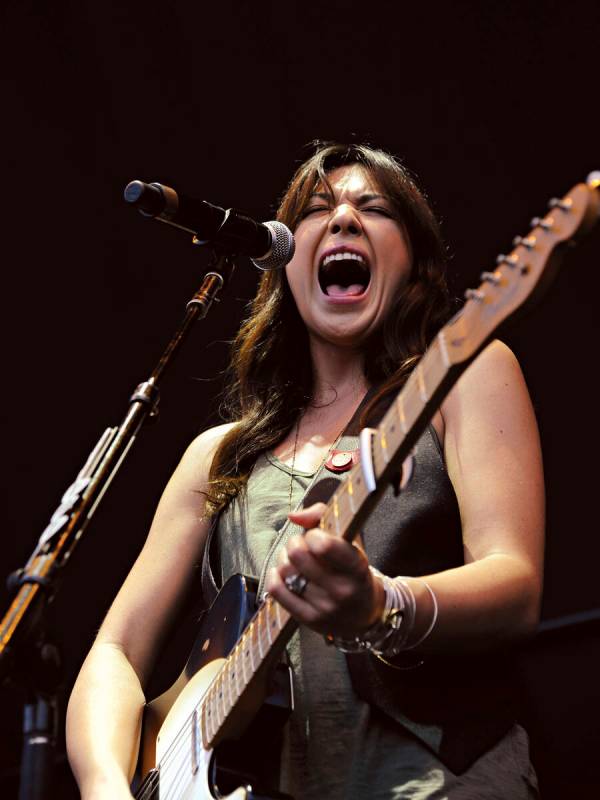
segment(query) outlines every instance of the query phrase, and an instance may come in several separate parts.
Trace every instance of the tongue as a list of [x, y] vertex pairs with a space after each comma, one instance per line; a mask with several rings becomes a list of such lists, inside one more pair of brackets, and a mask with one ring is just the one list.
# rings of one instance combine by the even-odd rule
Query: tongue
[[328, 296], [335, 297], [357, 296], [360, 295], [364, 292], [364, 286], [361, 284], [352, 284], [348, 286], [336, 285], [335, 284], [326, 286], [326, 292]]

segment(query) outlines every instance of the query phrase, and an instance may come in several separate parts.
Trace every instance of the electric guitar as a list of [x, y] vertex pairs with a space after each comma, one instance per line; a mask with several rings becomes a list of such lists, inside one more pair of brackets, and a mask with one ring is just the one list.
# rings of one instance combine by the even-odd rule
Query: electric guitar
[[[243, 734], [271, 691], [281, 653], [298, 625], [288, 612], [268, 595], [255, 612], [253, 590], [242, 576], [234, 576], [223, 588], [202, 621], [202, 627], [182, 676], [169, 690], [147, 706], [141, 754], [143, 780], [135, 796], [140, 800], [156, 798], [209, 800], [217, 796], [235, 800], [255, 800], [266, 795], [251, 788], [245, 768], [237, 781], [218, 776], [214, 753]], [[510, 254], [498, 256], [494, 270], [482, 274], [479, 288], [466, 290], [466, 304], [439, 332], [376, 429], [367, 429], [361, 433], [361, 460], [334, 492], [321, 519], [320, 528], [350, 541], [360, 531], [386, 485], [394, 479], [430, 419], [466, 367], [488, 343], [497, 329], [540, 295], [552, 277], [567, 243], [591, 230], [600, 214], [600, 180], [591, 180], [575, 186], [563, 198], [550, 200], [550, 211], [542, 218], [534, 218], [528, 236], [515, 238]], [[280, 679], [280, 694], [286, 694], [286, 676]], [[269, 799], [283, 796], [269, 791]]]

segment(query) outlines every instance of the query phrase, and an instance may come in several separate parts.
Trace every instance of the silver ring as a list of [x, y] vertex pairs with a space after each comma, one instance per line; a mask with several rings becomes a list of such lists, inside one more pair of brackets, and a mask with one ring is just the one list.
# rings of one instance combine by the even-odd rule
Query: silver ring
[[301, 574], [293, 574], [287, 576], [284, 580], [285, 584], [289, 591], [299, 597], [303, 595], [309, 580]]

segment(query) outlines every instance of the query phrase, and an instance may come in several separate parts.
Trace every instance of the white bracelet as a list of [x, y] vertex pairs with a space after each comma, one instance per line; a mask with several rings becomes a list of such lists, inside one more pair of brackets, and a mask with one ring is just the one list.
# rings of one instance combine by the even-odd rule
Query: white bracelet
[[416, 612], [416, 598], [404, 575], [394, 578], [384, 575], [373, 567], [370, 567], [371, 573], [382, 581], [385, 595], [384, 609], [379, 620], [367, 630], [351, 639], [328, 635], [326, 639], [344, 653], [370, 653], [388, 658], [392, 658], [405, 650], [411, 650], [424, 642], [431, 633], [436, 623], [438, 615], [438, 605], [436, 596], [428, 583], [419, 578], [410, 578], [424, 584], [431, 595], [433, 606], [432, 619], [426, 631], [417, 641], [409, 645], [407, 644], [414, 627]]

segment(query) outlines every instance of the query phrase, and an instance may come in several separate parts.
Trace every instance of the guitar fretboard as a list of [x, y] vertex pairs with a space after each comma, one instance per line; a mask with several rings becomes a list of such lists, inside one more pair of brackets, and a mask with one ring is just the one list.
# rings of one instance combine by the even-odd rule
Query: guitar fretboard
[[265, 600], [239, 639], [203, 700], [200, 721], [204, 746], [208, 749], [213, 743], [235, 705], [278, 643], [282, 647], [292, 634], [296, 626], [289, 613], [268, 595]]

